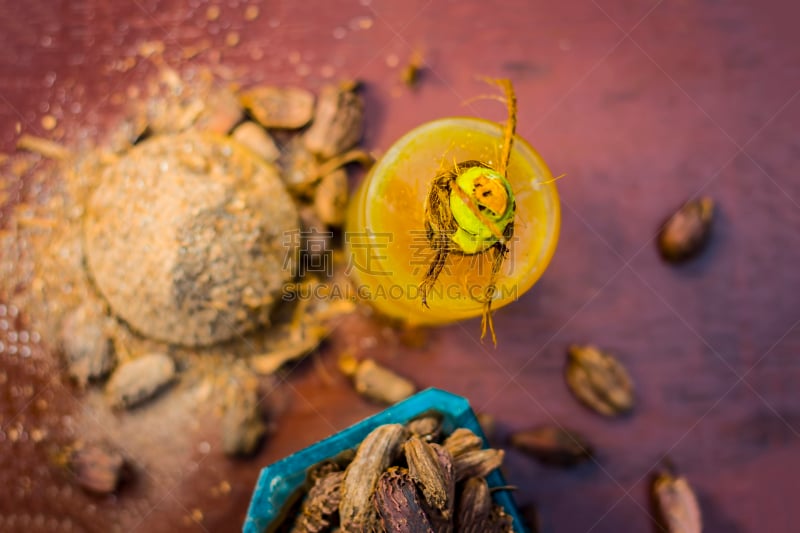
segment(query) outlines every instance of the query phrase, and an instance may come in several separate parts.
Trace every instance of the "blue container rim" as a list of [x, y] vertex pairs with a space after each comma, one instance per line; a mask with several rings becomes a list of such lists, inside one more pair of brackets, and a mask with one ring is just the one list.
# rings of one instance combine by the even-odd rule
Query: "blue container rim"
[[[458, 427], [467, 427], [482, 438], [484, 447], [489, 447], [488, 441], [467, 399], [440, 389], [428, 388], [398, 403], [262, 469], [255, 487], [243, 528], [243, 533], [262, 533], [279, 515], [288, 498], [304, 483], [308, 468], [345, 450], [354, 448], [377, 426], [389, 423], [405, 423], [414, 418], [429, 411], [439, 411], [444, 417], [444, 431], [449, 432]], [[514, 532], [527, 533], [511, 494], [503, 489], [493, 492], [493, 500], [504, 508], [505, 512], [513, 518]], [[508, 486], [498, 469], [485, 478], [491, 488]]]

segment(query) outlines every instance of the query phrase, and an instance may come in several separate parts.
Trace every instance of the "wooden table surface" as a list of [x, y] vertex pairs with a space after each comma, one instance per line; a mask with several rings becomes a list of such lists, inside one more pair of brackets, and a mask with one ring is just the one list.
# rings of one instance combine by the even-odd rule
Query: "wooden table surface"
[[[262, 2], [256, 20], [245, 20], [245, 0], [219, 0], [220, 18], [208, 21], [207, 3], [196, 0], [71, 1], [1, 0], [0, 7], [0, 150], [13, 151], [19, 122], [23, 132], [47, 136], [39, 121], [49, 112], [65, 125], [67, 138], [82, 124], [96, 125], [98, 134], [120, 117], [128, 87], [142, 86], [153, 70], [144, 60], [127, 70], [114, 67], [149, 40], [163, 40], [168, 61], [181, 69], [183, 50], [206, 43], [211, 46], [190, 60], [241, 68], [236, 77], [244, 83], [297, 84], [317, 90], [330, 76], [363, 79], [368, 110], [365, 145], [381, 151], [410, 128], [435, 118], [464, 114], [502, 120], [505, 111], [495, 102], [462, 103], [486, 90], [475, 76], [511, 77], [519, 98], [519, 133], [538, 149], [560, 180], [563, 216], [560, 244], [548, 272], [527, 295], [496, 313], [499, 347], [479, 343], [477, 320], [431, 331], [427, 346], [419, 351], [402, 346], [393, 332], [347, 320], [323, 351], [322, 363], [332, 370], [337, 351], [359, 338], [362, 350], [413, 378], [421, 387], [435, 386], [469, 397], [475, 409], [497, 417], [500, 435], [535, 424], [555, 422], [584, 432], [598, 448], [598, 461], [570, 471], [546, 469], [510, 451], [507, 463], [507, 480], [518, 487], [517, 501], [538, 504], [546, 531], [589, 533], [651, 530], [646, 476], [667, 455], [697, 488], [708, 532], [792, 532], [800, 521], [800, 387], [800, 182], [794, 174], [800, 162], [800, 40], [797, 28], [800, 6], [792, 1], [714, 0], [406, 1]], [[116, 522], [120, 531], [237, 531], [259, 468], [378, 410], [357, 397], [339, 377], [330, 382], [312, 365], [301, 365], [286, 381], [288, 406], [276, 434], [256, 459], [232, 462], [214, 451], [169, 485], [147, 488], [150, 497], [131, 503], [126, 497], [92, 498], [73, 488], [48, 466], [48, 447], [9, 435], [20, 420], [65, 425], [80, 396], [60, 376], [46, 340], [25, 343], [25, 312], [0, 304], [0, 377], [0, 529], [7, 531], [109, 531]], [[579, 406], [564, 386], [562, 370], [567, 343], [591, 341], [618, 353], [636, 380], [640, 402], [632, 417], [609, 422]], [[652, 240], [661, 220], [685, 199], [710, 194], [719, 204], [711, 245], [699, 259], [676, 268], [661, 263]], [[418, 90], [409, 92], [400, 81], [399, 70], [415, 50], [422, 50], [426, 65]], [[225, 498], [208, 491], [225, 479], [233, 489]], [[41, 416], [39, 399], [56, 407]], [[5, 221], [13, 197], [0, 213]], [[187, 519], [199, 508], [202, 520]]]

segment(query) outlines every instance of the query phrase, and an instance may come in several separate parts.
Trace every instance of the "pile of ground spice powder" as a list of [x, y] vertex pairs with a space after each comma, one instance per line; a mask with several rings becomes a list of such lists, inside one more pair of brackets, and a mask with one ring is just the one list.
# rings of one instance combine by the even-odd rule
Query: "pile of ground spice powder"
[[[26, 182], [32, 201], [16, 205], [0, 235], [0, 300], [25, 313], [29, 328], [61, 358], [46, 365], [62, 374], [53, 378], [69, 398], [57, 399], [73, 406], [73, 415], [59, 420], [63, 435], [47, 446], [52, 468], [63, 468], [72, 482], [91, 492], [112, 492], [133, 475], [160, 485], [182, 478], [184, 463], [174, 458], [209, 453], [209, 444], [191, 441], [201, 419], [218, 420], [222, 448], [228, 456], [251, 455], [274, 427], [282, 404], [281, 368], [314, 351], [340, 318], [356, 309], [346, 290], [330, 290], [347, 284], [338, 231], [348, 199], [346, 163], [371, 159], [356, 146], [362, 132], [363, 104], [354, 83], [331, 84], [316, 95], [299, 88], [262, 86], [242, 90], [202, 67], [180, 73], [162, 65], [157, 76], [108, 138], [74, 146], [22, 134], [18, 152], [3, 159], [4, 172]], [[324, 254], [326, 269], [308, 269], [320, 258], [308, 257], [310, 248]], [[34, 436], [21, 420], [19, 433]], [[321, 246], [307, 246], [311, 235]], [[298, 291], [313, 298], [291, 298]], [[143, 509], [149, 498], [139, 495]], [[48, 441], [41, 430], [35, 438]]]

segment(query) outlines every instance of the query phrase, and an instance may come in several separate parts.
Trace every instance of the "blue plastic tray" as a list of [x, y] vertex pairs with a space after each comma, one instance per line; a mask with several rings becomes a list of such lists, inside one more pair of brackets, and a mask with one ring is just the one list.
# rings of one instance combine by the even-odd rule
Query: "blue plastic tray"
[[[483, 438], [484, 447], [488, 447], [488, 442], [468, 401], [464, 398], [439, 389], [431, 388], [423, 391], [317, 443], [306, 448], [265, 468], [261, 472], [250, 503], [247, 517], [243, 526], [243, 533], [262, 533], [272, 521], [278, 517], [285, 502], [304, 482], [308, 468], [345, 450], [354, 448], [377, 426], [389, 423], [405, 423], [419, 415], [432, 410], [440, 412], [443, 416], [443, 431], [448, 433], [459, 427], [466, 427]], [[495, 502], [503, 506], [507, 514], [513, 518], [515, 531], [519, 533], [527, 533], [527, 529], [523, 526], [517, 509], [510, 494], [506, 491], [497, 491], [492, 495]], [[486, 478], [490, 487], [505, 487], [506, 483], [500, 471], [494, 471]]]

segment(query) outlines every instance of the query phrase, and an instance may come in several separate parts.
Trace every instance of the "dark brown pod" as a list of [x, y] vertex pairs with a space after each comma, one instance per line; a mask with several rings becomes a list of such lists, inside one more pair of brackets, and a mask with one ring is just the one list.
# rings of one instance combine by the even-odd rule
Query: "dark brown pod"
[[[449, 518], [453, 500], [454, 483], [452, 459], [447, 451], [437, 445], [427, 443], [414, 434], [405, 442], [404, 450], [410, 476], [416, 482], [422, 493], [427, 504], [442, 513], [445, 518]], [[447, 455], [440, 459], [440, 451]]]
[[292, 529], [292, 533], [317, 533], [327, 530], [338, 514], [338, 507], [341, 500], [341, 482], [344, 475], [343, 471], [335, 471], [317, 478], [313, 485], [310, 489], [295, 523]]
[[427, 442], [437, 442], [441, 436], [442, 426], [442, 416], [437, 413], [433, 413], [420, 416], [408, 422], [406, 426], [411, 433], [418, 436], [423, 440]]
[[583, 346], [573, 345], [568, 348], [568, 358], [565, 370], [565, 381], [575, 397], [585, 405], [600, 414], [607, 416], [616, 416], [630, 412], [634, 408], [635, 399], [633, 383], [626, 369], [614, 356], [590, 345]]
[[684, 261], [694, 256], [702, 250], [709, 237], [714, 208], [714, 201], [710, 198], [705, 197], [690, 201], [685, 204], [664, 223], [658, 235], [658, 247], [663, 258], [670, 262], [679, 262]]
[[574, 432], [555, 426], [540, 426], [535, 428], [514, 433], [511, 437], [511, 443], [515, 448], [545, 464], [566, 467], [581, 463], [592, 457], [593, 453], [592, 449], [585, 438]]
[[651, 485], [651, 500], [657, 523], [656, 531], [664, 533], [702, 533], [702, 517], [698, 502], [694, 492], [685, 477], [677, 475], [667, 469], [661, 469], [654, 474]]
[[433, 533], [433, 529], [429, 520], [423, 509], [420, 496], [412, 479], [407, 470], [399, 467], [392, 467], [379, 478], [374, 497], [375, 508], [383, 530], [387, 533]]
[[318, 98], [315, 115], [311, 125], [304, 135], [305, 148], [324, 159], [330, 158], [345, 151], [355, 145], [363, 134], [364, 112], [364, 101], [354, 90], [353, 84], [344, 84], [337, 86], [330, 85], [322, 88]]
[[478, 450], [482, 449], [483, 443], [482, 439], [469, 429], [465, 428], [458, 428], [445, 439], [443, 445], [448, 451], [455, 458], [467, 452]]
[[116, 491], [122, 481], [128, 474], [130, 469], [121, 453], [110, 445], [102, 443], [95, 443], [79, 446], [70, 454], [68, 466], [78, 484], [87, 491], [98, 494], [106, 494]]
[[465, 452], [453, 458], [453, 465], [455, 472], [456, 481], [460, 481], [472, 477], [484, 477], [502, 465], [505, 451], [496, 449], [482, 449]]
[[458, 531], [465, 533], [482, 533], [486, 531], [492, 507], [492, 502], [491, 495], [486, 479], [474, 477], [465, 481], [459, 499], [459, 504], [457, 512], [457, 523]]

